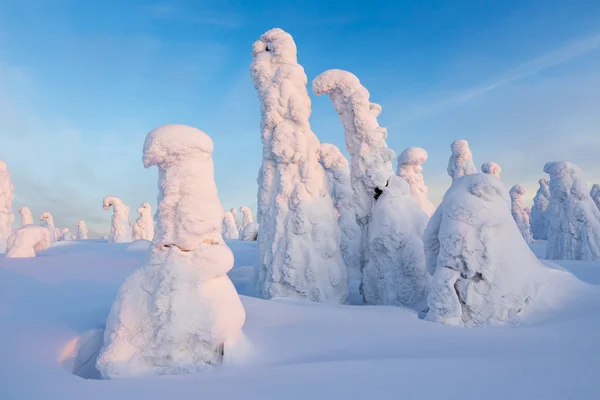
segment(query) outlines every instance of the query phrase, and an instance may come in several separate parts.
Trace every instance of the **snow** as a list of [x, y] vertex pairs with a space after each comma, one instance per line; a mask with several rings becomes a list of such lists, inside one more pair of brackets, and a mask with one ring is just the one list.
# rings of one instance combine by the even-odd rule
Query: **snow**
[[238, 221], [237, 216], [238, 215], [237, 208], [231, 208], [230, 211], [233, 216], [233, 219], [236, 226], [236, 231], [237, 229], [239, 233]]
[[356, 211], [353, 201], [353, 192], [350, 181], [350, 171], [348, 162], [337, 147], [331, 144], [322, 143], [318, 152], [320, 162], [326, 172], [329, 183], [329, 191], [333, 197], [334, 204], [339, 216], [338, 221], [341, 233], [340, 249], [345, 263], [348, 269], [349, 276], [356, 278], [360, 278], [360, 239], [361, 231], [356, 219]]
[[589, 194], [583, 172], [575, 164], [568, 162], [548, 162], [544, 167], [544, 171], [550, 175], [549, 187], [550, 191], [550, 200], [547, 213], [548, 221], [548, 243], [546, 259], [582, 260], [595, 260], [600, 259], [600, 212]]
[[85, 221], [82, 220], [77, 222], [77, 240], [84, 240], [88, 239], [88, 231], [86, 226]]
[[5, 251], [6, 242], [7, 238], [11, 235], [14, 218], [14, 215], [12, 209], [12, 204], [14, 196], [14, 188], [12, 183], [11, 176], [6, 163], [0, 158], [0, 252]]
[[43, 226], [47, 226], [51, 233], [51, 238], [52, 242], [56, 242], [58, 240], [59, 234], [59, 233], [55, 226], [54, 221], [52, 214], [48, 212], [45, 212], [40, 215], [40, 219], [42, 222]]
[[406, 180], [410, 187], [411, 192], [417, 203], [426, 214], [430, 217], [435, 210], [435, 205], [427, 198], [428, 189], [424, 182], [422, 165], [427, 161], [428, 155], [425, 149], [417, 147], [411, 147], [404, 150], [398, 157], [397, 175]]
[[217, 194], [212, 158], [213, 142], [203, 131], [187, 126], [174, 124], [159, 127], [148, 134], [144, 146], [143, 162], [146, 168], [156, 165], [159, 170], [159, 187], [156, 232], [145, 265], [127, 278], [121, 287], [107, 319], [102, 348], [98, 356], [96, 366], [101, 376], [112, 379], [146, 375], [180, 374], [210, 370], [235, 354], [235, 343], [240, 337], [245, 313], [236, 290], [226, 274], [234, 265], [233, 254], [221, 237], [221, 224], [224, 211]]
[[[63, 247], [52, 247], [33, 259], [0, 259], [0, 310], [2, 321], [0, 333], [0, 370], [2, 374], [2, 397], [8, 399], [59, 399], [114, 400], [184, 398], [199, 396], [215, 398], [272, 400], [284, 397], [289, 400], [374, 398], [381, 399], [529, 399], [562, 400], [570, 398], [595, 400], [600, 387], [596, 374], [600, 367], [600, 343], [594, 333], [600, 329], [600, 272], [600, 262], [558, 261], [590, 285], [590, 294], [579, 296], [539, 318], [523, 321], [522, 326], [478, 329], [458, 329], [421, 320], [415, 312], [402, 307], [333, 305], [286, 300], [266, 300], [250, 297], [241, 297], [248, 316], [243, 330], [249, 356], [219, 367], [213, 372], [174, 377], [144, 378], [110, 381], [83, 379], [72, 374], [74, 350], [88, 348], [93, 359], [94, 339], [103, 328], [111, 303], [124, 279], [145, 262], [146, 251], [126, 251], [127, 244], [106, 243], [99, 240], [87, 240]], [[238, 271], [255, 270], [258, 251], [255, 242], [234, 241], [229, 244], [235, 254], [235, 268], [228, 274], [233, 277]], [[237, 290], [247, 285], [247, 281], [233, 278]], [[469, 376], [468, 389], [455, 383]]]
[[263, 157], [258, 180], [258, 208], [257, 221], [261, 227], [258, 239], [260, 255], [259, 284], [265, 298], [282, 297], [325, 302], [344, 303], [347, 299], [348, 275], [339, 249], [340, 231], [337, 222], [337, 214], [328, 187], [325, 171], [318, 162], [317, 155], [320, 143], [310, 127], [311, 102], [306, 88], [307, 78], [303, 68], [297, 61], [296, 45], [291, 35], [280, 29], [272, 29], [261, 36], [253, 45], [253, 59], [249, 69], [259, 100], [261, 112], [261, 131], [263, 147]]
[[152, 212], [151, 207], [149, 203], [143, 203], [141, 207], [136, 210], [139, 215], [137, 219], [132, 227], [132, 237], [133, 241], [140, 240], [146, 240], [151, 241], [154, 236], [154, 221]]
[[75, 238], [70, 233], [68, 228], [64, 228], [59, 232], [61, 232], [60, 237], [59, 235], [58, 241], [68, 241], [75, 240]]
[[567, 272], [549, 268], [540, 263], [521, 236], [519, 230], [510, 213], [509, 196], [500, 180], [488, 174], [476, 173], [455, 179], [427, 227], [424, 237], [428, 270], [434, 275], [427, 302], [430, 308], [426, 319], [444, 324], [473, 326], [505, 324], [517, 324], [543, 310], [562, 306], [568, 298], [578, 291], [584, 291], [584, 285]]
[[51, 231], [47, 228], [48, 227], [30, 224], [15, 230], [7, 240], [7, 245], [5, 255], [6, 258], [31, 258], [36, 256], [36, 253], [48, 249], [52, 242]]
[[448, 174], [452, 179], [456, 179], [468, 174], [472, 174], [477, 172], [476, 168], [473, 161], [472, 154], [467, 141], [462, 138], [451, 143], [451, 155], [449, 159], [447, 170]]
[[594, 184], [591, 189], [590, 191], [590, 195], [594, 201], [594, 202], [599, 210], [600, 208], [600, 185], [598, 184]]
[[255, 222], [250, 222], [243, 228], [239, 235], [239, 239], [243, 241], [254, 241], [258, 240], [259, 226], [259, 224]]
[[129, 207], [121, 201], [118, 197], [112, 196], [108, 196], [103, 199], [103, 206], [104, 210], [108, 210], [111, 206], [113, 209], [113, 215], [111, 221], [111, 232], [107, 241], [116, 243], [127, 242], [132, 242], [132, 231], [129, 216]]
[[252, 212], [250, 208], [246, 206], [242, 206], [241, 208], [240, 206], [240, 211], [242, 214], [242, 223], [239, 231], [243, 231], [244, 228], [251, 223], [255, 222], [254, 221], [252, 214]]
[[531, 210], [531, 226], [533, 239], [543, 240], [547, 240], [547, 232], [548, 228], [547, 213], [550, 199], [549, 180], [548, 178], [543, 178], [538, 181], [540, 186], [533, 200], [533, 206]]
[[488, 174], [493, 175], [499, 178], [500, 178], [502, 170], [500, 166], [496, 163], [492, 161], [485, 163], [481, 166], [481, 168], [482, 172]]
[[527, 243], [532, 243], [533, 239], [531, 231], [530, 218], [523, 201], [523, 196], [525, 195], [526, 191], [525, 187], [520, 184], [516, 184], [510, 189], [509, 193], [511, 201], [511, 212], [513, 217], [522, 236]]
[[239, 237], [239, 232], [235, 221], [235, 217], [232, 212], [225, 212], [224, 214], [222, 226], [222, 234], [225, 240], [237, 240]]
[[19, 207], [19, 212], [21, 215], [21, 226], [29, 225], [34, 223], [31, 211], [28, 207], [21, 207], [20, 209]]

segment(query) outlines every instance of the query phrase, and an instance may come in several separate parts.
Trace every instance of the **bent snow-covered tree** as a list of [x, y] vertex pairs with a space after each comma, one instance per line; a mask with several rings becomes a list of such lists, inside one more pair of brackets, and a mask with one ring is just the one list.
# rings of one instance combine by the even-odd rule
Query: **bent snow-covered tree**
[[317, 160], [317, 154], [320, 144], [310, 127], [311, 102], [306, 88], [307, 78], [302, 67], [297, 61], [296, 46], [291, 35], [280, 29], [272, 29], [264, 34], [253, 45], [253, 58], [250, 71], [261, 107], [261, 129], [263, 148], [263, 159], [259, 174], [258, 207], [257, 219], [261, 230], [258, 238], [260, 258], [259, 265], [259, 282], [264, 298], [289, 297], [315, 301], [344, 303], [347, 299], [348, 281], [347, 271], [339, 249], [340, 232], [324, 169]]
[[335, 207], [339, 215], [338, 222], [341, 232], [340, 250], [349, 272], [355, 278], [360, 278], [360, 228], [357, 223], [356, 216], [356, 212], [353, 201], [353, 193], [350, 181], [350, 171], [348, 162], [337, 147], [331, 144], [321, 144], [318, 154], [319, 156], [319, 161], [326, 171], [329, 183], [329, 190], [332, 195]]
[[318, 95], [328, 93], [344, 127], [347, 149], [350, 153], [351, 183], [358, 222], [361, 228], [361, 262], [362, 278], [360, 290], [365, 302], [369, 304], [420, 306], [427, 292], [428, 280], [423, 256], [423, 245], [421, 237], [427, 221], [427, 216], [416, 203], [405, 180], [395, 176], [392, 166], [392, 161], [396, 154], [386, 144], [387, 130], [379, 125], [377, 119], [382, 107], [369, 101], [370, 93], [351, 72], [339, 70], [328, 70], [318, 76], [312, 83], [313, 92]]
[[492, 161], [485, 163], [481, 166], [481, 168], [482, 172], [488, 174], [493, 175], [499, 178], [500, 178], [502, 169], [501, 168], [498, 164]]
[[537, 300], [537, 285], [541, 280], [544, 269], [523, 239], [510, 213], [509, 196], [500, 180], [488, 174], [476, 173], [455, 179], [427, 226], [424, 237], [428, 270], [434, 276], [428, 299], [429, 310], [426, 319], [446, 324], [473, 326], [491, 324], [500, 324], [515, 321], [524, 310]]
[[52, 242], [56, 242], [58, 240], [59, 234], [57, 234], [57, 230], [55, 226], [53, 217], [50, 212], [45, 212], [40, 215], [40, 219], [42, 222], [43, 226], [47, 226], [51, 233], [51, 238]]
[[19, 212], [21, 215], [21, 226], [29, 225], [34, 223], [31, 211], [28, 207], [21, 207], [20, 209], [19, 207]]
[[600, 259], [600, 213], [589, 194], [582, 170], [574, 164], [567, 162], [550, 162], [545, 164], [544, 171], [550, 175], [549, 189], [550, 193], [550, 200], [547, 212], [548, 220], [548, 238], [546, 258], [553, 260], [583, 260], [590, 261]]
[[152, 241], [154, 234], [154, 222], [151, 207], [149, 203], [143, 203], [141, 207], [136, 210], [139, 215], [132, 228], [132, 238], [135, 242], [135, 240], [145, 240]]
[[242, 214], [242, 222], [240, 231], [244, 231], [242, 230], [249, 224], [254, 222], [251, 209], [247, 206], [243, 206], [239, 208]]
[[543, 178], [538, 181], [540, 186], [533, 200], [533, 206], [531, 210], [531, 226], [533, 239], [543, 240], [547, 240], [548, 236], [547, 235], [548, 224], [547, 217], [547, 212], [549, 205], [550, 196], [549, 183], [549, 179]]
[[428, 155], [425, 149], [417, 147], [411, 147], [404, 150], [398, 157], [397, 175], [406, 180], [410, 187], [411, 193], [420, 207], [429, 217], [433, 214], [435, 207], [433, 203], [427, 198], [428, 189], [424, 182], [422, 165], [427, 161]]
[[6, 258], [31, 258], [36, 256], [36, 253], [48, 249], [52, 242], [51, 232], [49, 228], [45, 226], [36, 225], [32, 224], [28, 224], [14, 231], [7, 240], [7, 243], [5, 255]]
[[474, 164], [472, 154], [467, 141], [462, 138], [451, 143], [451, 155], [449, 159], [447, 170], [448, 174], [453, 180], [461, 177], [465, 175], [472, 174], [477, 172], [476, 168]]
[[111, 231], [108, 240], [110, 242], [119, 243], [132, 241], [132, 232], [129, 215], [129, 207], [121, 201], [118, 197], [112, 196], [108, 196], [103, 199], [103, 206], [104, 210], [109, 210], [112, 205], [113, 213], [111, 221]]
[[590, 191], [590, 195], [592, 198], [598, 209], [600, 209], [600, 185], [598, 184], [594, 184], [591, 189]]
[[235, 240], [239, 239], [239, 232], [236, 225], [235, 218], [232, 212], [230, 211], [224, 213], [222, 230], [222, 234], [225, 240]]
[[219, 199], [215, 182], [212, 158], [213, 142], [203, 131], [184, 125], [165, 125], [149, 133], [144, 144], [143, 162], [146, 168], [156, 165], [159, 170], [159, 190], [155, 234], [146, 265], [132, 274], [123, 284], [109, 314], [102, 347], [96, 365], [102, 376], [109, 378], [128, 377], [145, 374], [179, 374], [206, 370], [218, 365], [231, 350], [231, 345], [240, 337], [245, 318], [245, 312], [236, 290], [227, 275], [233, 264], [233, 255], [221, 236], [221, 228], [224, 211]]
[[88, 230], [86, 226], [85, 221], [82, 220], [77, 222], [77, 229], [78, 227], [77, 234], [77, 240], [84, 240], [88, 239]]
[[6, 241], [12, 232], [12, 227], [14, 220], [14, 215], [12, 209], [12, 204], [14, 196], [14, 188], [7, 165], [4, 160], [0, 159], [0, 251], [4, 252], [6, 245]]
[[531, 231], [530, 218], [522, 198], [525, 194], [526, 190], [524, 186], [520, 184], [516, 184], [510, 189], [509, 193], [511, 200], [511, 213], [522, 236], [527, 243], [532, 243], [533, 241]]

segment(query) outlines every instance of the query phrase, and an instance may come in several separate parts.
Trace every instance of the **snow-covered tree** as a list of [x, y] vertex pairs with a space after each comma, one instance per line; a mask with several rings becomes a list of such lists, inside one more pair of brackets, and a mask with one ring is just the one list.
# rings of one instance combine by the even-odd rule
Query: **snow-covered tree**
[[448, 174], [453, 180], [461, 177], [465, 175], [472, 174], [477, 172], [476, 168], [474, 164], [472, 154], [467, 141], [462, 139], [452, 141], [451, 148], [452, 153], [449, 159], [447, 170]]
[[329, 94], [344, 127], [347, 149], [350, 153], [351, 183], [358, 222], [361, 228], [361, 268], [363, 272], [360, 290], [365, 302], [369, 304], [381, 304], [417, 306], [421, 303], [427, 290], [428, 280], [423, 257], [423, 245], [421, 237], [427, 221], [427, 216], [416, 203], [405, 180], [396, 176], [391, 163], [396, 154], [386, 144], [387, 130], [379, 125], [377, 118], [381, 111], [381, 106], [370, 102], [368, 91], [352, 73], [340, 70], [329, 70], [319, 75], [312, 83], [313, 92], [318, 95]]
[[233, 207], [235, 208], [231, 208], [230, 211], [233, 216], [234, 221], [236, 225], [236, 227], [239, 233], [238, 215], [238, 211], [237, 208]]
[[103, 199], [103, 206], [104, 210], [109, 210], [112, 205], [113, 213], [111, 221], [111, 232], [108, 239], [109, 242], [119, 243], [124, 242], [132, 242], [132, 232], [129, 215], [129, 207], [121, 201], [118, 197], [112, 196], [108, 196]]
[[509, 196], [501, 180], [488, 174], [474, 173], [455, 180], [428, 224], [424, 237], [428, 271], [434, 276], [428, 299], [429, 310], [426, 319], [447, 324], [472, 326], [490, 324], [500, 324], [514, 321], [524, 309], [536, 300], [537, 286], [544, 268], [523, 240], [510, 212]]
[[245, 226], [240, 233], [240, 237], [239, 235], [240, 240], [245, 241], [257, 241], [259, 232], [259, 224], [255, 222], [251, 222]]
[[77, 236], [77, 240], [87, 240], [88, 238], [88, 230], [86, 226], [85, 221], [82, 220], [77, 222], [77, 229], [78, 227]]
[[24, 207], [19, 208], [19, 212], [21, 215], [21, 226], [29, 225], [34, 223], [33, 219], [32, 214], [29, 208], [24, 206]]
[[297, 61], [295, 44], [292, 36], [280, 29], [272, 29], [264, 34], [253, 45], [253, 60], [249, 69], [261, 104], [261, 129], [263, 148], [263, 159], [259, 175], [258, 210], [257, 218], [261, 231], [258, 239], [260, 256], [259, 269], [259, 282], [264, 298], [285, 297], [305, 299], [315, 301], [345, 303], [347, 298], [348, 282], [347, 271], [339, 249], [340, 232], [324, 169], [318, 162], [317, 154], [320, 144], [310, 127], [309, 121], [311, 102], [306, 88], [307, 78], [302, 67]]
[[240, 231], [244, 231], [242, 230], [249, 224], [254, 222], [252, 212], [250, 208], [246, 206], [242, 206], [241, 208], [240, 206], [240, 211], [242, 214], [242, 223], [240, 229]]
[[245, 312], [235, 288], [226, 273], [233, 267], [233, 255], [220, 234], [224, 210], [218, 198], [212, 159], [213, 143], [209, 136], [197, 129], [182, 125], [165, 125], [149, 133], [144, 144], [143, 162], [146, 168], [156, 165], [159, 170], [159, 190], [155, 234], [146, 265], [132, 274], [123, 284], [109, 314], [102, 347], [96, 365], [103, 377], [110, 378], [129, 377], [144, 374], [177, 374], [208, 370], [221, 363], [226, 355], [231, 352], [231, 345], [240, 337], [245, 318]]
[[550, 180], [549, 184], [550, 196], [549, 206], [547, 211], [548, 223], [548, 238], [546, 258], [552, 260], [558, 259], [573, 260], [595, 260], [600, 259], [600, 212], [589, 195], [584, 175], [580, 168], [569, 162], [550, 162], [545, 164], [544, 171], [550, 175]]
[[141, 207], [136, 210], [139, 215], [132, 228], [132, 238], [135, 242], [135, 240], [147, 240], [151, 241], [154, 236], [154, 222], [151, 207], [149, 203], [143, 203]]
[[492, 161], [485, 163], [481, 166], [481, 168], [482, 172], [488, 174], [493, 175], [499, 178], [500, 178], [502, 169], [501, 168], [498, 164]]
[[337, 147], [331, 144], [320, 144], [319, 153], [319, 161], [326, 171], [329, 183], [329, 190], [332, 195], [335, 207], [339, 215], [338, 222], [341, 232], [340, 250], [349, 272], [355, 278], [359, 278], [361, 274], [360, 269], [360, 247], [361, 231], [356, 219], [356, 212], [353, 201], [353, 192], [350, 181], [350, 171], [348, 162]]
[[35, 257], [37, 252], [45, 250], [49, 248], [52, 242], [51, 232], [49, 227], [31, 224], [28, 224], [16, 230], [11, 234], [7, 240], [7, 243], [5, 255], [6, 258], [30, 258]]
[[422, 165], [427, 161], [428, 155], [425, 149], [417, 147], [411, 147], [404, 150], [398, 157], [397, 175], [406, 180], [410, 187], [411, 193], [420, 207], [429, 217], [433, 214], [435, 207], [433, 203], [427, 198], [428, 189], [424, 182]]
[[74, 238], [71, 234], [68, 228], [63, 228], [61, 231], [61, 235], [59, 236], [58, 241], [70, 241], [74, 240]]
[[543, 240], [547, 240], [547, 228], [548, 230], [547, 212], [549, 205], [550, 196], [549, 183], [549, 179], [543, 178], [538, 181], [540, 186], [533, 200], [533, 206], [531, 210], [531, 226], [533, 239]]
[[600, 185], [598, 184], [594, 184], [591, 189], [590, 194], [590, 195], [594, 201], [594, 202], [599, 210], [600, 208]]
[[14, 196], [14, 189], [9, 171], [7, 165], [4, 160], [0, 159], [0, 251], [4, 251], [6, 247], [6, 241], [13, 231], [12, 227], [14, 220], [14, 215], [12, 209], [12, 204]]
[[529, 216], [522, 198], [525, 194], [526, 190], [524, 186], [520, 184], [516, 184], [510, 189], [509, 193], [511, 200], [511, 213], [522, 236], [527, 243], [532, 243], [533, 241]]
[[40, 215], [40, 219], [42, 222], [43, 226], [47, 226], [51, 233], [51, 238], [52, 242], [56, 242], [58, 239], [59, 235], [57, 230], [55, 226], [53, 217], [50, 212], [45, 212]]
[[223, 217], [222, 234], [224, 239], [229, 240], [239, 240], [239, 232], [237, 228], [234, 216], [232, 212], [225, 212]]

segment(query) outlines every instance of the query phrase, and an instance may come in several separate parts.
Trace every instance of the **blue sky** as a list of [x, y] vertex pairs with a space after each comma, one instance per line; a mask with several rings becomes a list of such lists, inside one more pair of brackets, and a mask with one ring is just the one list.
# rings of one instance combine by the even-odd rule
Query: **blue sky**
[[[346, 69], [356, 74], [370, 91], [372, 100], [384, 106], [379, 123], [389, 129], [388, 144], [398, 153], [408, 146], [421, 146], [430, 152], [424, 175], [433, 201], [439, 202], [450, 181], [445, 172], [450, 142], [460, 137], [469, 140], [477, 166], [492, 159], [502, 166], [505, 185], [524, 183], [533, 197], [545, 160], [571, 160], [583, 168], [590, 182], [600, 182], [600, 4], [596, 1], [383, 1], [163, 1], [0, 0], [0, 156], [8, 162], [15, 187], [15, 209], [28, 204], [36, 217], [43, 211], [53, 212], [57, 226], [74, 228], [76, 220], [85, 219], [93, 232], [106, 233], [111, 215], [100, 207], [104, 195], [119, 195], [134, 210], [145, 200], [155, 205], [157, 171], [144, 169], [140, 157], [146, 132], [165, 123], [185, 123], [205, 130], [215, 141], [216, 180], [224, 207], [255, 206], [257, 173], [261, 155], [259, 106], [248, 70], [252, 43], [266, 30], [279, 26], [294, 35], [309, 81], [328, 68]], [[313, 98], [312, 128], [322, 142], [334, 143], [344, 150], [343, 129], [328, 98]]]

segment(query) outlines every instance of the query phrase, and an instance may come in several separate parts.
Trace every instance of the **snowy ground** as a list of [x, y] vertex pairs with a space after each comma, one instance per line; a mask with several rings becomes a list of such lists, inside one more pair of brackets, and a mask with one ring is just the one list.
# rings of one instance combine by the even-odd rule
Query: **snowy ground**
[[[91, 240], [58, 244], [33, 259], [0, 259], [0, 399], [78, 399], [93, 400], [189, 398], [227, 399], [521, 399], [600, 399], [600, 381], [597, 376], [600, 366], [600, 288], [593, 286], [586, 296], [549, 315], [544, 315], [518, 327], [468, 329], [443, 326], [420, 320], [413, 311], [394, 307], [338, 306], [279, 300], [267, 301], [247, 296], [255, 292], [252, 280], [255, 275], [256, 243], [232, 241], [230, 245], [236, 256], [236, 267], [230, 274], [240, 293], [247, 312], [244, 341], [238, 345], [236, 356], [214, 373], [109, 381], [84, 379], [71, 373], [73, 349], [80, 343], [91, 343], [102, 330], [111, 304], [121, 283], [145, 258], [145, 244], [111, 244]], [[558, 262], [581, 279], [594, 285], [600, 285], [600, 263]], [[538, 256], [543, 256], [545, 244], [538, 241], [531, 246]], [[79, 373], [93, 377], [88, 368], [80, 368]], [[354, 285], [353, 302], [358, 299]]]

